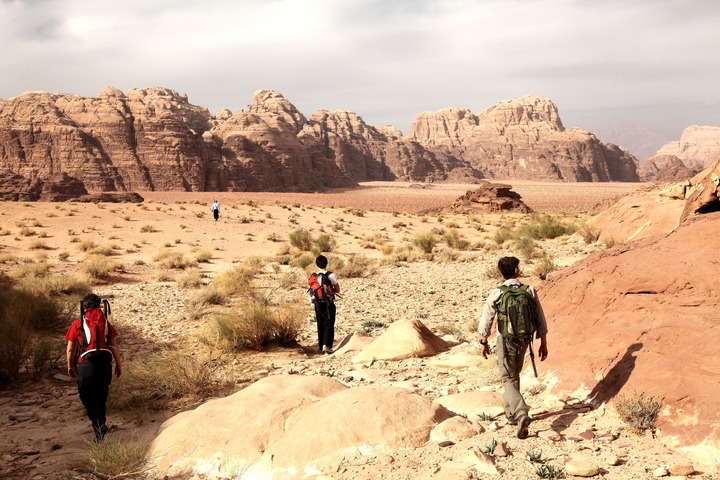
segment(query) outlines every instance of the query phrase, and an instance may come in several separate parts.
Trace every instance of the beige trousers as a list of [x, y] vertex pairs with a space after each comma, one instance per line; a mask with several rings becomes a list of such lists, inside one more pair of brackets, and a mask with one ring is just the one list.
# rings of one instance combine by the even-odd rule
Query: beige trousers
[[519, 419], [523, 416], [528, 414], [529, 409], [520, 392], [520, 374], [522, 370], [524, 359], [528, 346], [528, 342], [520, 340], [509, 340], [498, 334], [497, 341], [497, 352], [499, 371], [504, 389], [504, 407], [506, 416], [511, 419]]

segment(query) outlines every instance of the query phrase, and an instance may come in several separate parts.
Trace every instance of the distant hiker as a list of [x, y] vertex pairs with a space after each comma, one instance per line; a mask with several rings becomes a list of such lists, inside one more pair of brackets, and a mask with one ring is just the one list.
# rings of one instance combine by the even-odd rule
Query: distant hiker
[[520, 392], [520, 375], [523, 365], [525, 354], [529, 347], [534, 369], [534, 357], [532, 344], [533, 335], [541, 341], [538, 352], [542, 362], [547, 358], [548, 352], [546, 339], [547, 323], [539, 300], [533, 287], [521, 284], [518, 278], [521, 274], [519, 266], [520, 260], [514, 257], [502, 257], [498, 263], [498, 268], [506, 282], [489, 293], [479, 324], [483, 357], [487, 359], [490, 351], [488, 341], [493, 322], [497, 318], [498, 322], [496, 344], [499, 370], [504, 388], [504, 404], [505, 414], [510, 425], [518, 425], [517, 437], [523, 439], [528, 436], [528, 429], [531, 419], [528, 413], [529, 409]]
[[334, 273], [327, 271], [328, 260], [325, 256], [319, 255], [316, 259], [316, 266], [321, 270], [312, 274], [308, 280], [308, 284], [310, 285], [309, 292], [311, 296], [311, 300], [314, 304], [317, 326], [319, 351], [328, 354], [333, 353], [332, 347], [334, 340], [334, 327], [336, 316], [335, 295], [340, 292], [340, 288], [337, 277]]
[[217, 200], [215, 200], [211, 207], [211, 209], [213, 213], [214, 220], [217, 221], [219, 217], [220, 212], [220, 208], [219, 204]]
[[[109, 304], [93, 293], [88, 293], [81, 302], [81, 317], [73, 321], [65, 337], [68, 342], [66, 351], [68, 375], [73, 378], [77, 376], [78, 393], [92, 424], [95, 441], [102, 442], [108, 430], [106, 422], [106, 406], [112, 375], [112, 359], [115, 358], [115, 375], [119, 378], [122, 372], [120, 349], [117, 342], [117, 333], [107, 318], [109, 311]], [[100, 308], [103, 303], [104, 310]]]

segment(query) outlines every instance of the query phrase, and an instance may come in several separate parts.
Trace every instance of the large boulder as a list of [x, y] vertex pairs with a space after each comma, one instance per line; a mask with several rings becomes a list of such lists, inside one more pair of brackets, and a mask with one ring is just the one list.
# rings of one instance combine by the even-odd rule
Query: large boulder
[[154, 477], [174, 476], [188, 478], [194, 475], [234, 478], [245, 475], [249, 478], [273, 478], [278, 473], [284, 478], [303, 477], [307, 471], [321, 471], [357, 454], [359, 450], [392, 450], [420, 447], [428, 441], [433, 427], [454, 415], [438, 404], [400, 388], [373, 386], [349, 388], [328, 377], [270, 376], [226, 398], [212, 400], [191, 411], [181, 413], [167, 421], [151, 446], [149, 454]]
[[395, 361], [415, 357], [423, 357], [432, 356], [449, 349], [449, 345], [443, 340], [430, 331], [421, 321], [413, 319], [407, 319], [394, 322], [386, 331], [352, 358], [352, 362], [358, 364], [370, 363], [376, 360]]
[[594, 403], [612, 402], [619, 393], [631, 396], [640, 391], [662, 399], [663, 409], [657, 424], [669, 443], [697, 448], [703, 442], [717, 445], [720, 440], [720, 373], [716, 366], [720, 353], [720, 297], [717, 293], [718, 252], [720, 248], [720, 212], [691, 216], [670, 234], [650, 236], [640, 241], [623, 244], [597, 254], [559, 272], [538, 289], [549, 324], [549, 336], [552, 347], [544, 367], [554, 371], [561, 389], [573, 390], [582, 385], [581, 391]]

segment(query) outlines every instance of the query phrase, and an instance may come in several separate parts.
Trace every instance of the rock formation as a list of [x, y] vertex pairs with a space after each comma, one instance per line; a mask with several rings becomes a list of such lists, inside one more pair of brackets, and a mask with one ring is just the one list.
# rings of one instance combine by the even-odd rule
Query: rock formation
[[8, 172], [0, 172], [0, 199], [14, 201], [35, 201], [39, 200], [53, 202], [64, 201], [77, 198], [88, 193], [80, 181], [64, 173], [59, 173], [53, 174], [43, 180], [38, 178], [31, 180], [22, 176]]
[[449, 207], [445, 211], [449, 213], [459, 213], [466, 214], [507, 212], [530, 213], [532, 210], [522, 202], [520, 195], [512, 190], [512, 185], [493, 183], [484, 180], [477, 189], [467, 191], [466, 194], [460, 197]]
[[638, 181], [633, 157], [616, 146], [603, 144], [591, 133], [578, 129], [565, 129], [560, 119], [557, 108], [552, 102], [535, 96], [527, 96], [499, 103], [482, 111], [477, 115], [466, 109], [445, 109], [434, 113], [426, 112], [417, 117], [410, 130], [409, 137], [434, 152], [450, 152], [470, 167], [479, 171], [487, 178], [575, 181]]
[[655, 155], [673, 155], [681, 159], [686, 166], [705, 168], [720, 157], [720, 127], [712, 126], [689, 126], [682, 133], [679, 141], [670, 142], [658, 150]]
[[638, 163], [638, 173], [640, 181], [647, 182], [651, 181], [664, 182], [675, 182], [691, 178], [699, 172], [699, 167], [688, 168], [681, 159], [673, 155], [656, 155]]
[[379, 128], [367, 125], [355, 112], [318, 110], [308, 119], [280, 94], [269, 90], [259, 90], [246, 110], [234, 113], [222, 108], [214, 118], [207, 109], [190, 104], [186, 96], [165, 88], [132, 89], [125, 93], [109, 86], [95, 98], [35, 92], [0, 101], [0, 168], [31, 180], [44, 179], [55, 173], [65, 173], [80, 180], [89, 191], [311, 191], [356, 185], [360, 181], [386, 180], [471, 182], [484, 177], [571, 181], [637, 181], [633, 158], [614, 146], [601, 144], [590, 132], [563, 128], [555, 104], [537, 97], [526, 97], [497, 104], [476, 115], [465, 109], [452, 108], [418, 116], [408, 138], [392, 127]]
[[[717, 445], [720, 419], [717, 396], [720, 378], [713, 363], [720, 353], [720, 332], [717, 313], [720, 303], [716, 290], [717, 253], [720, 249], [720, 203], [718, 196], [720, 165], [719, 161], [690, 181], [664, 192], [672, 208], [666, 205], [658, 210], [670, 211], [674, 217], [665, 227], [643, 238], [591, 256], [564, 270], [543, 285], [539, 291], [555, 344], [562, 345], [548, 357], [544, 367], [553, 370], [562, 387], [586, 386], [585, 395], [596, 404], [612, 402], [620, 392], [631, 397], [633, 390], [663, 399], [663, 410], [657, 425], [670, 444], [702, 448], [700, 444]], [[636, 217], [627, 231], [641, 230], [653, 215], [646, 212], [643, 219], [633, 215], [615, 215], [627, 220]], [[626, 210], [642, 211], [642, 203], [637, 197], [623, 205]], [[650, 202], [655, 202], [658, 192], [646, 192]]]

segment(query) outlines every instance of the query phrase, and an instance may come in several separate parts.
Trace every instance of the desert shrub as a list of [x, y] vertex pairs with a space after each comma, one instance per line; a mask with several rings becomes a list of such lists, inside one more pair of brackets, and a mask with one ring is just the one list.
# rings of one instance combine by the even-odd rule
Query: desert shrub
[[304, 253], [297, 258], [295, 262], [298, 267], [302, 269], [306, 269], [309, 265], [314, 265], [315, 260], [315, 256], [312, 256], [314, 255], [308, 253]]
[[195, 268], [191, 268], [193, 269], [188, 269], [181, 275], [177, 278], [176, 282], [179, 287], [184, 289], [188, 289], [200, 287], [202, 284], [202, 276], [200, 270]]
[[174, 280], [174, 277], [167, 271], [165, 270], [155, 271], [154, 276], [155, 280], [159, 282], [170, 282]]
[[431, 233], [423, 233], [418, 235], [413, 239], [413, 244], [419, 248], [423, 252], [427, 254], [432, 253], [433, 249], [439, 240], [435, 234]]
[[310, 251], [312, 248], [312, 238], [310, 232], [304, 229], [299, 229], [294, 231], [289, 234], [289, 240], [291, 245], [296, 248], [303, 251]]
[[42, 240], [38, 239], [31, 241], [28, 247], [31, 250], [51, 250], [52, 248], [47, 243]]
[[375, 330], [377, 329], [384, 328], [385, 324], [381, 322], [375, 321], [366, 321], [361, 324], [365, 333], [370, 333]]
[[42, 339], [36, 343], [31, 350], [31, 367], [33, 380], [38, 380], [46, 373], [50, 370], [52, 359], [57, 356], [53, 348], [53, 343], [47, 339]]
[[387, 244], [383, 244], [380, 246], [380, 250], [383, 255], [389, 255], [394, 251], [394, 247], [392, 244], [386, 243]]
[[576, 225], [562, 223], [555, 218], [549, 215], [542, 215], [533, 214], [530, 218], [530, 222], [519, 227], [517, 233], [537, 240], [542, 239], [552, 239], [564, 235], [575, 233], [577, 229]]
[[87, 253], [104, 256], [111, 256], [114, 250], [114, 247], [110, 245], [97, 245], [87, 250]]
[[166, 250], [162, 250], [153, 256], [153, 261], [158, 268], [173, 269], [178, 269], [183, 270], [187, 268], [196, 267], [197, 265], [197, 261], [193, 259], [187, 258], [183, 253]]
[[157, 232], [156, 228], [152, 225], [149, 224], [142, 226], [140, 230], [143, 233], [152, 233]]
[[251, 349], [259, 350], [269, 343], [273, 336], [274, 321], [271, 317], [272, 313], [266, 303], [259, 299], [245, 301], [237, 310], [218, 316], [215, 320], [219, 337], [233, 350]]
[[493, 239], [497, 245], [501, 245], [515, 236], [511, 228], [505, 227], [501, 227], [494, 233]]
[[90, 278], [96, 280], [105, 280], [109, 278], [111, 273], [119, 267], [119, 264], [104, 256], [96, 255], [87, 255], [81, 265], [81, 270]]
[[61, 261], [65, 261], [69, 258], [70, 254], [68, 252], [64, 251], [58, 254], [58, 259]]
[[89, 456], [87, 466], [88, 471], [99, 478], [108, 479], [114, 479], [125, 478], [133, 474], [141, 473], [146, 460], [149, 447], [149, 442], [145, 440], [125, 439], [107, 439], [102, 442], [94, 442], [89, 444]]
[[12, 272], [13, 277], [17, 279], [30, 278], [40, 278], [47, 277], [50, 273], [50, 266], [45, 262], [38, 262], [36, 263], [31, 263], [22, 265], [18, 268]]
[[611, 238], [607, 238], [605, 241], [605, 245], [607, 249], [609, 249], [613, 247], [617, 243], [615, 239]]
[[451, 229], [443, 235], [443, 239], [448, 246], [455, 249], [462, 250], [467, 250], [469, 246], [469, 242], [455, 229]]
[[228, 303], [228, 297], [222, 293], [213, 285], [210, 285], [197, 291], [188, 299], [188, 303], [190, 306], [211, 305], [224, 305]]
[[50, 274], [40, 277], [34, 277], [28, 276], [18, 279], [15, 284], [16, 288], [37, 296], [63, 296], [74, 295], [81, 296], [87, 293], [91, 289], [89, 284], [85, 281], [70, 275], [61, 275]]
[[197, 263], [209, 263], [213, 256], [212, 252], [208, 250], [204, 249], [198, 249], [193, 250], [193, 254]]
[[246, 263], [237, 266], [230, 270], [224, 272], [216, 277], [213, 283], [216, 289], [222, 294], [229, 297], [240, 295], [251, 296], [254, 294], [254, 279], [258, 269], [253, 265]]
[[213, 349], [193, 354], [165, 348], [144, 357], [141, 361], [130, 361], [125, 363], [123, 375], [112, 382], [108, 402], [109, 407], [130, 411], [134, 411], [151, 408], [156, 409], [166, 408], [172, 401], [182, 402], [205, 398], [213, 393], [227, 387], [222, 358]]
[[87, 252], [95, 248], [96, 246], [95, 242], [91, 240], [87, 239], [81, 241], [77, 243], [77, 247], [80, 251]]
[[405, 245], [394, 250], [391, 255], [386, 256], [379, 260], [379, 264], [384, 265], [390, 264], [391, 265], [396, 265], [402, 262], [415, 262], [424, 259], [423, 254], [411, 245]]
[[366, 256], [357, 254], [348, 256], [346, 261], [333, 267], [333, 271], [342, 278], [362, 278], [372, 274], [375, 270], [376, 264], [375, 260]]
[[628, 425], [633, 432], [640, 434], [646, 430], [652, 430], [660, 410], [661, 405], [659, 401], [654, 397], [647, 396], [644, 392], [636, 393], [631, 397], [621, 395], [615, 400], [614, 405], [620, 419]]
[[586, 244], [592, 244], [598, 241], [600, 234], [599, 230], [586, 224], [578, 231]]
[[534, 272], [540, 279], [545, 280], [549, 274], [558, 269], [557, 268], [554, 256], [550, 254], [544, 253], [540, 259], [537, 263], [534, 268]]
[[327, 234], [321, 234], [314, 240], [316, 250], [319, 252], [331, 252], [337, 246], [337, 242], [334, 238]]
[[306, 323], [306, 305], [296, 302], [285, 302], [274, 308], [274, 314], [272, 320], [273, 326], [272, 339], [284, 346], [293, 343]]
[[519, 253], [522, 258], [528, 260], [534, 257], [534, 253], [536, 245], [534, 240], [530, 237], [526, 236], [522, 236], [515, 242], [515, 246]]

